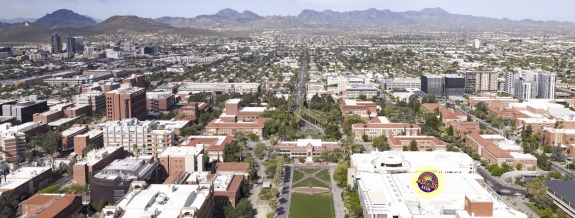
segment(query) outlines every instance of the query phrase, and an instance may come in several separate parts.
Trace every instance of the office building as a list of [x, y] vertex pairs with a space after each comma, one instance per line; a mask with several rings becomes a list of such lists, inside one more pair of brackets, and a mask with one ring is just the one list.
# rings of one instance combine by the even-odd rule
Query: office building
[[156, 113], [162, 111], [167, 111], [173, 108], [176, 102], [175, 101], [175, 95], [171, 93], [165, 92], [150, 92], [146, 93], [146, 104], [147, 112], [150, 113]]
[[83, 134], [88, 132], [88, 126], [86, 125], [77, 124], [64, 131], [61, 134], [62, 138], [62, 142], [61, 149], [63, 151], [73, 150], [74, 148], [74, 137], [78, 135]]
[[33, 195], [37, 191], [39, 187], [44, 187], [48, 185], [53, 176], [53, 173], [51, 167], [22, 167], [12, 171], [1, 181], [0, 186], [0, 192], [3, 192], [11, 190], [15, 192], [19, 198], [24, 195], [29, 196]]
[[180, 129], [188, 125], [189, 121], [165, 121], [161, 120], [157, 121], [141, 121], [131, 118], [133, 119], [125, 119], [121, 121], [111, 121], [98, 125], [98, 128], [103, 132], [104, 140], [104, 146], [123, 146], [125, 151], [128, 151], [135, 155], [151, 155], [156, 157], [160, 153], [167, 147], [174, 145], [175, 135], [178, 134]]
[[153, 157], [148, 156], [135, 159], [125, 159], [115, 160], [93, 176], [90, 182], [90, 186], [91, 200], [94, 201], [104, 200], [110, 203], [114, 204], [123, 199], [124, 195], [128, 192], [133, 181], [155, 181], [156, 170], [160, 162], [155, 161]]
[[58, 33], [55, 33], [51, 35], [51, 53], [54, 54], [59, 54], [62, 50], [62, 46], [61, 37]]
[[134, 184], [129, 193], [114, 206], [107, 206], [102, 210], [101, 214], [107, 214], [106, 218], [119, 217], [180, 217], [209, 218], [214, 217], [214, 189], [211, 183], [207, 182], [194, 185], [153, 184], [145, 188], [139, 184]]
[[77, 135], [73, 137], [74, 143], [74, 153], [81, 156], [82, 155], [84, 150], [88, 145], [92, 145], [97, 148], [103, 147], [104, 143], [103, 137], [103, 133], [101, 131], [97, 130], [91, 130], [86, 133]]
[[266, 107], [243, 107], [242, 105], [243, 103], [241, 99], [230, 99], [225, 102], [225, 107], [222, 112], [222, 113], [218, 118], [224, 121], [235, 122], [248, 122], [253, 121], [259, 119], [261, 114], [268, 108]]
[[73, 166], [73, 184], [85, 185], [89, 184], [92, 180], [94, 174], [98, 172], [107, 166], [114, 161], [120, 159], [124, 159], [124, 151], [123, 147], [117, 147], [112, 146], [108, 147], [105, 147], [92, 150], [87, 153], [85, 158], [83, 158]]
[[131, 76], [123, 79], [122, 82], [124, 84], [129, 84], [133, 87], [146, 88], [146, 84], [145, 77], [144, 75], [140, 75], [132, 74]]
[[7, 123], [5, 124], [0, 124], [0, 147], [2, 151], [0, 154], [3, 160], [10, 162], [18, 162], [24, 160], [24, 158], [26, 147], [26, 135], [22, 132], [17, 131], [15, 128], [11, 128], [13, 124]]
[[82, 105], [90, 105], [92, 110], [93, 111], [104, 110], [106, 107], [106, 100], [105, 95], [103, 92], [99, 91], [87, 91], [89, 92], [84, 92], [78, 95], [73, 96], [73, 100], [74, 104], [79, 106]]
[[510, 72], [506, 73], [506, 81], [507, 93], [516, 97], [520, 99], [531, 99], [535, 98], [550, 99], [555, 99], [555, 91], [556, 75], [557, 74], [542, 70], [520, 70], [516, 72]]
[[384, 80], [383, 85], [383, 89], [387, 90], [400, 89], [420, 89], [421, 87], [421, 79], [419, 78], [390, 78], [392, 79], [388, 79]]
[[80, 105], [72, 107], [71, 107], [64, 110], [64, 114], [65, 114], [67, 118], [75, 118], [85, 116], [91, 116], [92, 114], [92, 109], [91, 105]]
[[333, 85], [337, 85], [336, 92], [336, 94], [343, 94], [344, 91], [349, 87], [353, 85], [364, 85], [368, 83], [366, 78], [360, 77], [356, 75], [343, 75], [337, 76], [333, 75], [335, 76], [329, 76], [327, 79], [327, 84], [328, 86]]
[[162, 180], [166, 178], [171, 175], [175, 175], [181, 172], [191, 173], [196, 172], [200, 172], [204, 171], [204, 146], [199, 145], [195, 147], [187, 146], [178, 146], [168, 147], [158, 155], [160, 165], [159, 168], [159, 176]]
[[33, 115], [37, 113], [41, 113], [49, 110], [48, 106], [46, 101], [28, 100], [20, 101], [13, 105], [2, 105], [2, 116], [11, 116], [16, 117], [16, 122], [20, 124], [22, 123], [33, 122]]
[[82, 200], [82, 194], [35, 194], [35, 195], [26, 200], [22, 202], [22, 217], [27, 218], [37, 217], [41, 217], [64, 218], [81, 211], [79, 210], [83, 209]]
[[260, 92], [261, 84], [257, 83], [204, 83], [186, 82], [182, 82], [177, 90], [181, 92], [193, 93], [197, 93], [206, 92], [214, 94], [212, 95], [217, 95], [227, 93], [238, 93], [242, 94], [247, 93], [255, 93]]
[[343, 92], [343, 96], [346, 98], [357, 98], [361, 96], [366, 96], [367, 99], [370, 99], [375, 96], [375, 97], [379, 98], [380, 97], [380, 93], [379, 88], [372, 84], [352, 84], [349, 86], [345, 87], [344, 91]]
[[479, 92], [496, 92], [499, 86], [498, 82], [498, 78], [499, 74], [497, 72], [481, 71], [470, 71], [465, 73], [465, 93], [468, 94]]
[[429, 95], [433, 95], [437, 97], [457, 96], [461, 96], [464, 94], [465, 86], [465, 78], [461, 76], [455, 75], [421, 75], [421, 91]]
[[341, 142], [325, 142], [320, 139], [313, 139], [310, 135], [305, 139], [297, 139], [297, 141], [278, 141], [275, 147], [279, 150], [279, 154], [286, 155], [292, 158], [304, 157], [311, 161], [314, 156], [319, 156], [322, 152], [327, 151], [331, 151], [335, 149], [340, 149], [344, 150], [343, 146]]
[[143, 88], [131, 87], [124, 87], [119, 89], [118, 89], [105, 93], [106, 101], [106, 116], [108, 121], [120, 120], [128, 118], [136, 118], [143, 121], [146, 117], [146, 92]]

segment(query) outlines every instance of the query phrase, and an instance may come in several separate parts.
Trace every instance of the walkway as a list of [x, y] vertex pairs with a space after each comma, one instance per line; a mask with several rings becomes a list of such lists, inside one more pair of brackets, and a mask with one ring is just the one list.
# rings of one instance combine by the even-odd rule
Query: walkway
[[278, 200], [279, 204], [276, 211], [277, 213], [277, 217], [280, 218], [288, 218], [289, 216], [289, 209], [291, 197], [291, 189], [292, 183], [291, 181], [293, 177], [292, 168], [290, 165], [285, 165], [284, 168], [283, 184], [280, 192], [280, 196]]
[[293, 184], [296, 184], [308, 178], [313, 178], [329, 186], [333, 185], [332, 184], [316, 176], [316, 174], [324, 170], [322, 169], [320, 169], [315, 172], [311, 173], [307, 173], [303, 171], [298, 169], [293, 169], [296, 170], [299, 172], [304, 174], [304, 177], [301, 179], [297, 181], [294, 181]]

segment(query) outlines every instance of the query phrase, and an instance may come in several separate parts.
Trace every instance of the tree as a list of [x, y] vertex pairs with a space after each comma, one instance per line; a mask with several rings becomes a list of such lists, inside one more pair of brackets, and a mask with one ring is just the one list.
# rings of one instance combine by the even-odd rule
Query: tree
[[17, 211], [19, 201], [19, 197], [17, 193], [12, 190], [11, 190], [3, 192], [0, 196], [0, 217], [13, 217]]
[[254, 133], [250, 133], [249, 135], [248, 133], [248, 137], [251, 141], [255, 142], [259, 140], [260, 139], [259, 136]]
[[62, 140], [60, 132], [56, 131], [50, 131], [46, 133], [44, 133], [42, 139], [43, 139], [42, 148], [44, 150], [45, 154], [51, 157], [52, 157], [55, 152], [61, 147]]
[[352, 125], [358, 123], [366, 124], [365, 123], [365, 122], [360, 116], [355, 114], [351, 114], [344, 119], [343, 126], [342, 124], [344, 134], [349, 135], [351, 134]]
[[349, 161], [345, 161], [347, 162], [339, 163], [334, 171], [333, 178], [337, 184], [341, 186], [345, 186], [347, 185], [348, 169], [350, 167], [350, 163]]
[[254, 216], [253, 211], [253, 207], [247, 198], [242, 198], [237, 204], [235, 208], [230, 205], [225, 206], [224, 209], [224, 213], [226, 218], [237, 218], [241, 217], [248, 218], [253, 218]]
[[382, 136], [375, 137], [373, 141], [372, 146], [376, 148], [380, 151], [385, 151], [390, 150], [390, 148], [388, 144], [386, 135], [380, 135]]
[[417, 142], [415, 140], [411, 140], [410, 143], [410, 151], [418, 151], [418, 149]]
[[365, 133], [362, 137], [362, 139], [365, 143], [366, 142], [370, 139], [369, 138]]
[[553, 161], [561, 162], [565, 161], [566, 158], [564, 152], [563, 154], [563, 149], [559, 146], [553, 146], [551, 149], [551, 153], [552, 153], [550, 157]]
[[476, 110], [482, 111], [483, 113], [487, 114], [488, 112], [488, 106], [486, 102], [478, 102], [475, 106]]
[[553, 218], [554, 216], [554, 214], [553, 209], [549, 208], [545, 208], [547, 209], [543, 210], [542, 214], [542, 218]]
[[409, 148], [408, 147], [404, 145], [402, 151], [409, 151]]
[[268, 149], [266, 145], [265, 144], [260, 142], [256, 144], [254, 150], [254, 154], [257, 158], [261, 159], [265, 154]]
[[339, 140], [340, 139], [342, 135], [339, 129], [339, 125], [337, 123], [331, 122], [327, 124], [324, 130], [326, 138], [329, 139]]
[[240, 160], [241, 148], [236, 139], [235, 139], [231, 142], [226, 144], [223, 150], [223, 156], [224, 162], [239, 162]]
[[269, 201], [269, 205], [270, 207], [274, 212], [277, 208], [278, 204], [278, 200], [274, 199], [273, 199]]
[[454, 131], [452, 126], [450, 125], [447, 129], [447, 135], [449, 136], [453, 136], [454, 135]]
[[269, 212], [266, 214], [266, 218], [274, 218], [275, 217], [275, 213], [273, 212]]
[[552, 200], [547, 196], [547, 188], [544, 184], [543, 181], [543, 177], [537, 177], [530, 182], [526, 184], [527, 192], [532, 196], [536, 206], [540, 208], [544, 208], [548, 207], [552, 204]]
[[516, 165], [516, 169], [519, 171], [521, 171], [523, 167], [521, 163], [519, 163]]

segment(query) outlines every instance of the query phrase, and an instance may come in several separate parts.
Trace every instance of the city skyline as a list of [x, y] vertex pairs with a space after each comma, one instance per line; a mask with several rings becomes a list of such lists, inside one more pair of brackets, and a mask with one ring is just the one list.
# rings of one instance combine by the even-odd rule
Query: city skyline
[[[70, 9], [80, 14], [103, 20], [115, 15], [134, 15], [149, 18], [156, 18], [164, 16], [192, 18], [199, 15], [212, 14], [226, 8], [230, 8], [239, 11], [249, 10], [263, 16], [271, 15], [296, 16], [303, 10], [307, 9], [320, 11], [329, 10], [342, 12], [375, 8], [381, 10], [387, 9], [400, 12], [405, 11], [418, 11], [422, 9], [439, 7], [451, 13], [496, 18], [505, 18], [515, 20], [529, 19], [534, 20], [575, 22], [575, 16], [568, 10], [575, 6], [575, 2], [564, 0], [554, 0], [550, 2], [531, 0], [521, 1], [517, 0], [501, 1], [490, 0], [480, 1], [432, 0], [428, 1], [416, 0], [407, 0], [403, 1], [395, 0], [378, 1], [374, 0], [360, 0], [356, 1], [346, 0], [260, 0], [238, 1], [224, 0], [213, 3], [193, 1], [173, 0], [165, 0], [162, 4], [149, 0], [138, 1], [130, 0], [99, 0], [95, 1], [81, 0], [50, 0], [46, 1], [32, 0], [22, 1], [0, 0], [0, 4], [4, 6], [0, 10], [1, 15], [0, 19], [29, 18], [39, 18], [58, 9]], [[155, 10], [149, 10], [152, 4]]]

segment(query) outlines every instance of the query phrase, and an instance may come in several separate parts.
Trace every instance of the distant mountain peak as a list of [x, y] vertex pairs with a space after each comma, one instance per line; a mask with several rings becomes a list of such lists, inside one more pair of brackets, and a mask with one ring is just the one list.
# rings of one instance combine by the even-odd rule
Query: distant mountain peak
[[228, 8], [218, 11], [215, 15], [216, 15], [228, 18], [238, 17], [241, 16], [241, 13], [235, 10]]
[[70, 10], [66, 9], [60, 9], [48, 14], [41, 18], [35, 21], [34, 24], [35, 24], [51, 29], [57, 28], [78, 27], [88, 26], [97, 24], [94, 20], [90, 18], [76, 13]]

